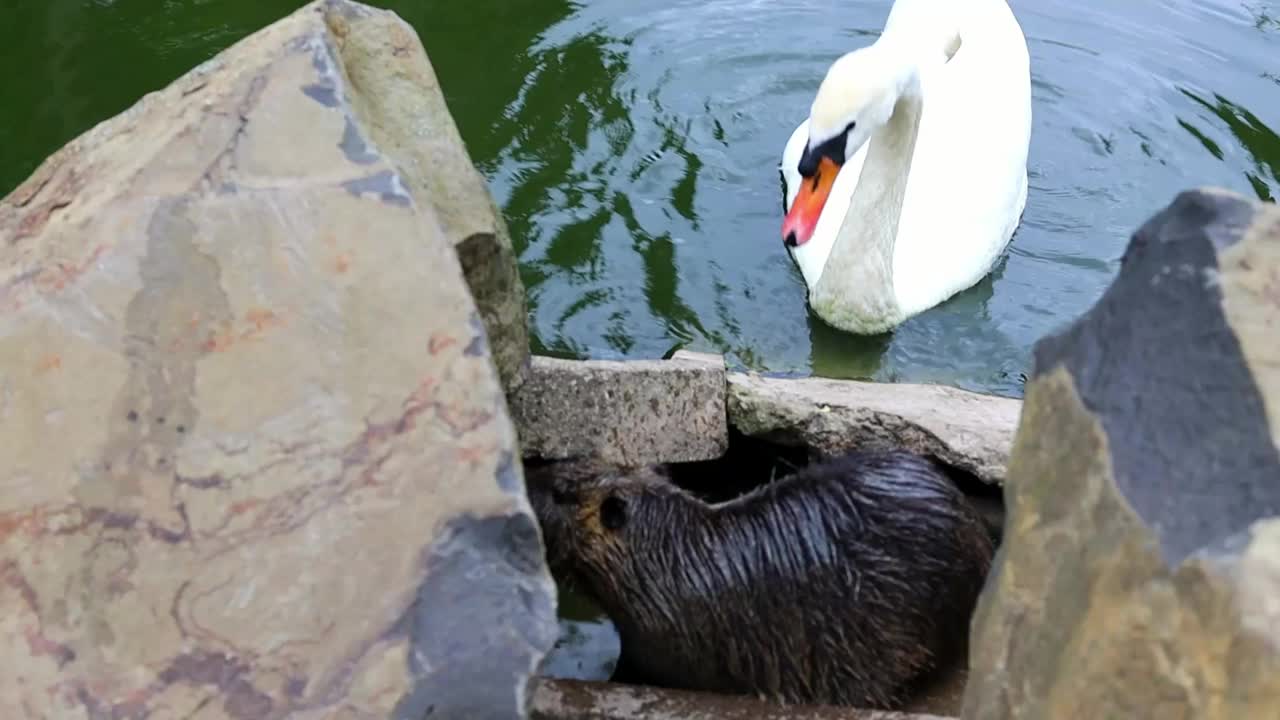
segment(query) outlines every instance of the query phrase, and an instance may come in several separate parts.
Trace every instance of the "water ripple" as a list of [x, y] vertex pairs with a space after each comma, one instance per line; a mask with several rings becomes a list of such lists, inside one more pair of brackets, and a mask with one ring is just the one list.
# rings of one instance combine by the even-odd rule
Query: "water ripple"
[[[1270, 0], [1012, 0], [1032, 53], [1034, 126], [1029, 168], [1031, 191], [1023, 223], [996, 271], [976, 287], [881, 338], [855, 338], [833, 331], [807, 312], [803, 281], [780, 244], [781, 196], [776, 166], [785, 140], [804, 116], [827, 66], [838, 54], [874, 40], [887, 12], [888, 0], [470, 0], [466, 3], [379, 0], [413, 24], [421, 34], [463, 137], [506, 216], [527, 285], [534, 350], [568, 356], [659, 357], [676, 345], [723, 352], [732, 364], [772, 372], [939, 382], [1018, 396], [1031, 342], [1087, 310], [1111, 280], [1130, 232], [1183, 188], [1209, 184], [1273, 199], [1280, 190], [1280, 22]], [[297, 7], [296, 0], [173, 0], [152, 4], [53, 0], [18, 4], [0, 30], [4, 66], [23, 69], [6, 84], [6, 107], [22, 109], [0, 118], [0, 188], [13, 187], [56, 147], [236, 40]]]

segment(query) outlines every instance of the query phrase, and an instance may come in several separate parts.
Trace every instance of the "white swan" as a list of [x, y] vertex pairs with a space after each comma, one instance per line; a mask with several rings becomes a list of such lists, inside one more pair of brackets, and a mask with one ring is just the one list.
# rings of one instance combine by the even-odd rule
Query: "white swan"
[[1030, 67], [1025, 37], [1006, 0], [895, 0], [879, 40], [836, 59], [821, 84], [807, 118], [786, 143], [781, 165], [786, 191], [783, 239], [808, 284], [810, 306], [826, 323], [850, 333], [878, 334], [974, 285], [991, 271], [1020, 221], [1027, 200], [1027, 159], [1031, 128]]

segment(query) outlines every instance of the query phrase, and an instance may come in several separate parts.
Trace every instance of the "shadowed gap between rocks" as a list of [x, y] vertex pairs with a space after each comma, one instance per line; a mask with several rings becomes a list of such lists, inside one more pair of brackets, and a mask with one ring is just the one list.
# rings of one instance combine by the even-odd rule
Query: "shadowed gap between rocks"
[[[712, 460], [667, 464], [667, 468], [673, 483], [709, 502], [724, 502], [791, 474], [805, 465], [822, 460], [822, 455], [811, 448], [774, 442], [766, 439], [748, 436], [731, 427], [729, 431], [729, 448], [723, 456]], [[983, 481], [971, 472], [948, 464], [931, 454], [930, 459], [939, 465], [968, 498], [982, 516], [994, 540], [998, 543], [1003, 533], [1004, 505], [1001, 487]]]

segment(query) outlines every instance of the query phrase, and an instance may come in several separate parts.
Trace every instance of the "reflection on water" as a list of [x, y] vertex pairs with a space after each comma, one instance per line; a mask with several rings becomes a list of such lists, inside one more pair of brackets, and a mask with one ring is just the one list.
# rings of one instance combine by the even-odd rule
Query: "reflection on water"
[[[883, 0], [590, 0], [470, 0], [382, 0], [419, 29], [465, 140], [506, 214], [521, 260], [536, 351], [562, 356], [658, 357], [679, 346], [724, 352], [732, 364], [772, 372], [934, 382], [1017, 395], [1032, 341], [1085, 311], [1110, 281], [1130, 232], [1183, 188], [1211, 183], [1272, 200], [1280, 189], [1280, 28], [1272, 2], [1224, 0], [1012, 1], [1032, 53], [1034, 118], [1028, 208], [1011, 247], [993, 274], [972, 289], [883, 337], [857, 338], [833, 331], [806, 311], [803, 281], [780, 243], [781, 195], [776, 167], [784, 142], [805, 113], [826, 67], [836, 55], [874, 39], [889, 5]], [[152, 3], [139, 0], [52, 0], [17, 4], [0, 28], [0, 60], [10, 69], [0, 126], [0, 192], [14, 186], [56, 147], [244, 35], [302, 4], [294, 0], [238, 0]]]
[[1267, 4], [1257, 3], [1246, 3], [1242, 6], [1251, 16], [1255, 28], [1261, 31], [1272, 30], [1280, 30], [1280, 18], [1276, 17], [1274, 9]]
[[621, 647], [619, 635], [614, 625], [594, 602], [561, 586], [558, 593], [559, 636], [556, 643], [544, 658], [538, 671], [539, 675], [563, 679], [604, 681], [611, 677], [617, 665]]
[[[1280, 187], [1280, 137], [1249, 110], [1215, 93], [1212, 102], [1189, 90], [1180, 88], [1181, 92], [1221, 120], [1241, 148], [1247, 151], [1253, 163], [1253, 170], [1244, 170], [1244, 175], [1260, 199], [1274, 202], [1272, 187]], [[1226, 160], [1222, 148], [1202, 131], [1180, 117], [1179, 123], [1201, 142], [1210, 153], [1219, 160]]]

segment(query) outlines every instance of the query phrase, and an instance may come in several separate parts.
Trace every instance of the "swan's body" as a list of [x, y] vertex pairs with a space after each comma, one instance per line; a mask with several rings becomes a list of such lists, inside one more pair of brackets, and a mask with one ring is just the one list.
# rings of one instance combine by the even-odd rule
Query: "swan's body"
[[784, 238], [808, 285], [811, 307], [824, 321], [840, 329], [861, 334], [880, 333], [974, 285], [991, 271], [1020, 221], [1027, 200], [1027, 158], [1031, 127], [1029, 60], [1025, 38], [1005, 0], [896, 0], [878, 42], [843, 56], [833, 64], [816, 96], [809, 118], [798, 126], [785, 146], [781, 166], [786, 188]]

